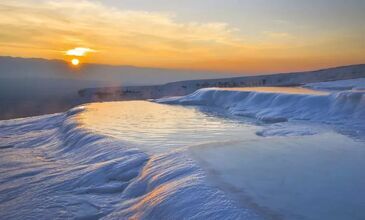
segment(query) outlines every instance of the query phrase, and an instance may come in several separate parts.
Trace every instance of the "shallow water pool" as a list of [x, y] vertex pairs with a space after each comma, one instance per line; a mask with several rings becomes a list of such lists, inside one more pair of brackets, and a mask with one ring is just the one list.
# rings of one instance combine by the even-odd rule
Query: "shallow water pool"
[[[234, 200], [253, 209], [268, 219], [365, 219], [365, 174], [362, 169], [365, 165], [365, 143], [337, 133], [328, 126], [312, 123], [295, 121], [272, 124], [266, 124], [240, 117], [229, 116], [223, 111], [206, 107], [189, 107], [165, 105], [141, 101], [102, 103], [88, 105], [85, 112], [81, 113], [78, 118], [82, 125], [96, 132], [111, 136], [134, 144], [144, 149], [151, 154], [167, 152], [177, 150], [186, 149], [208, 175], [209, 182], [222, 190]], [[263, 133], [272, 135], [258, 135]]]
[[256, 137], [255, 132], [260, 128], [253, 124], [251, 120], [227, 115], [217, 109], [200, 107], [202, 108], [165, 105], [143, 101], [130, 101], [124, 102], [96, 103], [88, 105], [85, 111], [78, 116], [79, 120], [84, 127], [98, 133], [110, 136], [130, 143], [151, 152], [163, 152], [183, 148], [187, 148], [193, 145], [212, 143], [226, 141], [234, 141], [251, 139]]

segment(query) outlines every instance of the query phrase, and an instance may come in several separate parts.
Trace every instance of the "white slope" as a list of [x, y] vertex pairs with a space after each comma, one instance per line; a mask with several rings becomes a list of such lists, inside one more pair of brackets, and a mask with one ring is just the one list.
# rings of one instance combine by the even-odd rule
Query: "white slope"
[[157, 154], [149, 154], [122, 141], [91, 132], [89, 128], [83, 126], [77, 118], [84, 111], [84, 107], [77, 107], [63, 114], [58, 114], [4, 121], [0, 121], [0, 207], [2, 219], [125, 219], [129, 218], [142, 219], [256, 219], [255, 215], [232, 201], [221, 191], [206, 183], [204, 173], [195, 162], [183, 152], [177, 151], [166, 152]]
[[[269, 88], [252, 91], [245, 89], [201, 89], [189, 96], [161, 99], [155, 101], [165, 103], [189, 105], [203, 105], [241, 116], [248, 116], [268, 122], [260, 132], [249, 126], [244, 132], [251, 131], [253, 135], [241, 134], [230, 135], [227, 128], [214, 119], [217, 115], [209, 115], [201, 120], [201, 125], [194, 127], [179, 126], [186, 119], [186, 114], [163, 118], [160, 123], [167, 123], [167, 127], [156, 126], [150, 128], [151, 114], [143, 114], [149, 108], [140, 108], [143, 121], [139, 126], [142, 130], [135, 130], [134, 134], [120, 132], [120, 136], [126, 135], [148, 140], [150, 131], [161, 139], [153, 144], [167, 142], [171, 145], [172, 141], [194, 138], [200, 143], [199, 134], [208, 136], [209, 142], [197, 147], [199, 161], [194, 160], [187, 152], [179, 148], [167, 148], [163, 151], [148, 151], [122, 138], [112, 138], [85, 125], [80, 119], [85, 111], [95, 110], [93, 105], [75, 108], [65, 113], [4, 121], [0, 121], [0, 201], [1, 219], [126, 219], [259, 219], [252, 209], [257, 209], [270, 217], [272, 212], [284, 215], [291, 211], [303, 215], [308, 214], [307, 208], [313, 208], [309, 214], [315, 215], [317, 211], [327, 217], [327, 210], [343, 211], [337, 205], [346, 202], [345, 210], [354, 210], [356, 216], [364, 217], [362, 206], [356, 201], [361, 201], [362, 194], [357, 194], [351, 189], [361, 189], [364, 178], [361, 169], [364, 143], [352, 141], [351, 136], [362, 139], [365, 129], [365, 95], [363, 90], [352, 90], [321, 92], [302, 89]], [[313, 185], [316, 196], [339, 202], [325, 210], [317, 210], [315, 201], [304, 207], [301, 200], [296, 200], [296, 194], [306, 198], [310, 194], [300, 191], [301, 187], [311, 191]], [[325, 125], [313, 126], [310, 121], [321, 122], [341, 128], [350, 138], [328, 132]], [[329, 190], [323, 189], [321, 184], [301, 184], [297, 176], [302, 171], [308, 175], [308, 181], [323, 181], [330, 186]], [[254, 200], [247, 206], [247, 201], [234, 200], [227, 192], [241, 194], [246, 190]], [[223, 173], [223, 191], [210, 182], [209, 172], [214, 174]], [[280, 181], [289, 174], [296, 184], [283, 185]], [[327, 177], [322, 172], [331, 172], [332, 166], [341, 171]], [[176, 135], [181, 131], [182, 138], [158, 128], [172, 131], [171, 127], [176, 127]], [[158, 114], [170, 114], [176, 110], [158, 109]], [[207, 135], [212, 128], [219, 128], [214, 130], [221, 139]], [[332, 194], [331, 189], [337, 190], [338, 186], [346, 186], [346, 190]], [[111, 120], [119, 120], [120, 116], [110, 111]], [[225, 146], [218, 151], [211, 151], [211, 146]], [[115, 134], [116, 127], [109, 127], [109, 134]], [[95, 119], [105, 120], [101, 111]], [[131, 117], [130, 122], [133, 127], [133, 115], [126, 114], [126, 118]], [[184, 134], [195, 129], [195, 134]], [[307, 167], [307, 161], [313, 161], [312, 165]], [[334, 149], [326, 145], [333, 142]], [[239, 141], [235, 140], [236, 135], [242, 137]], [[336, 167], [332, 163], [345, 164]], [[264, 204], [264, 210], [256, 205]], [[327, 155], [336, 155], [335, 160]], [[229, 188], [229, 183], [238, 187]], [[282, 197], [287, 203], [280, 203]], [[209, 117], [215, 120], [208, 123]], [[291, 192], [293, 197], [284, 193]], [[241, 171], [245, 171], [247, 175], [242, 175]], [[280, 191], [274, 191], [281, 185]], [[348, 195], [344, 201], [342, 195]], [[208, 164], [212, 170], [207, 170]]]
[[305, 87], [322, 90], [365, 90], [365, 78], [358, 78], [360, 79], [342, 80], [328, 82], [310, 83], [305, 85]]
[[227, 89], [211, 88], [205, 89], [201, 89], [187, 96], [163, 98], [155, 101], [159, 103], [212, 106], [222, 108], [232, 114], [241, 116], [252, 117], [269, 123], [280, 122], [284, 122], [290, 120], [304, 120], [334, 124], [342, 129], [347, 129], [354, 135], [361, 135], [365, 130], [365, 91], [361, 90], [351, 90], [322, 92], [316, 91], [309, 92], [305, 89], [295, 89], [282, 87], [275, 89], [256, 87], [258, 88], [247, 88], [241, 89], [237, 88]]
[[[226, 89], [212, 88], [199, 90], [187, 96], [158, 99], [156, 102], [170, 104], [209, 106], [221, 109], [231, 114], [253, 118], [264, 122], [264, 129], [255, 133], [262, 139], [247, 140], [239, 142], [211, 144], [203, 147], [191, 148], [192, 155], [197, 159], [212, 181], [229, 195], [244, 203], [254, 203], [256, 209], [265, 214], [270, 219], [289, 219], [318, 220], [327, 219], [340, 220], [345, 219], [360, 220], [365, 218], [365, 204], [363, 203], [365, 174], [360, 168], [364, 166], [365, 146], [365, 92], [362, 88], [362, 79], [313, 84], [307, 86], [326, 91], [319, 91], [300, 88], [232, 88]], [[341, 133], [335, 132], [327, 132], [333, 127]]]

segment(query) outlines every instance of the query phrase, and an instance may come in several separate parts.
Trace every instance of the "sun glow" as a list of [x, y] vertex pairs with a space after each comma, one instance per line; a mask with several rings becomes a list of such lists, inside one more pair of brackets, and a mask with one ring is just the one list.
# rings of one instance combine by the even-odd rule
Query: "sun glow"
[[71, 64], [75, 66], [78, 66], [80, 62], [78, 59], [75, 58], [71, 60]]
[[93, 52], [95, 52], [95, 50], [88, 48], [76, 47], [78, 48], [71, 49], [67, 51], [66, 50], [66, 55], [73, 56], [84, 56], [88, 53]]
[[94, 50], [89, 48], [77, 47], [66, 51], [65, 52], [66, 56], [69, 57], [71, 65], [75, 67], [80, 65], [80, 59], [82, 59], [84, 57], [88, 56], [88, 53], [97, 52]]
[[[322, 22], [313, 22], [317, 19], [303, 19], [300, 7], [293, 7], [283, 0], [276, 4], [274, 9], [269, 5], [249, 1], [229, 1], [225, 4], [213, 0], [210, 6], [213, 11], [203, 20], [186, 15], [181, 15], [181, 9], [173, 4], [169, 5], [168, 13], [157, 2], [152, 11], [142, 5], [149, 0], [140, 0], [141, 6], [135, 7], [119, 6], [119, 1], [104, 1], [86, 0], [80, 1], [20, 0], [16, 1], [4, 0], [0, 4], [0, 54], [21, 57], [37, 57], [49, 59], [61, 59], [70, 63], [71, 59], [82, 57], [81, 62], [117, 65], [127, 65], [162, 68], [205, 70], [244, 73], [267, 73], [306, 70], [365, 62], [363, 38], [365, 31], [361, 22], [364, 18], [362, 1], [353, 0], [343, 9], [340, 4], [322, 4], [312, 13]], [[183, 5], [198, 13], [204, 4], [186, 3]], [[235, 14], [240, 7], [253, 9], [252, 13]], [[286, 7], [299, 12], [287, 15], [281, 13]], [[311, 9], [310, 3], [303, 1], [302, 5]], [[346, 19], [335, 16], [339, 11]], [[220, 10], [224, 15], [214, 15]], [[323, 16], [323, 11], [320, 7], [324, 8], [327, 14]], [[41, 33], [40, 37], [28, 37]], [[271, 13], [262, 13], [267, 9]], [[222, 11], [219, 6], [226, 7]], [[322, 0], [328, 2], [332, 0]], [[327, 28], [322, 28], [324, 24]]]

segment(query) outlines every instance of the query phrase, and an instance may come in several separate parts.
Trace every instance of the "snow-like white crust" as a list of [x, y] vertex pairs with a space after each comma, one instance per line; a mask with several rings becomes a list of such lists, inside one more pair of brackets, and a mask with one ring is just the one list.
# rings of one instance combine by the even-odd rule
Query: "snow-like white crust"
[[197, 105], [212, 106], [222, 108], [235, 115], [251, 117], [270, 123], [281, 122], [292, 120], [305, 120], [335, 124], [347, 126], [357, 131], [365, 131], [365, 91], [359, 90], [334, 91], [326, 93], [316, 92], [318, 91], [299, 93], [295, 93], [256, 91], [260, 89], [252, 89], [252, 91], [229, 89], [210, 88], [206, 89], [201, 89], [189, 95], [180, 97], [171, 97], [154, 100], [159, 103], [187, 105]]
[[187, 156], [186, 152], [176, 151], [165, 153], [150, 155], [121, 141], [91, 132], [75, 119], [83, 111], [83, 107], [77, 107], [63, 114], [57, 114], [28, 118], [4, 121], [0, 121], [0, 202], [1, 218], [6, 219], [125, 219], [129, 218], [142, 219], [257, 219], [256, 215], [231, 200], [221, 191], [207, 184], [204, 173], [194, 161]]

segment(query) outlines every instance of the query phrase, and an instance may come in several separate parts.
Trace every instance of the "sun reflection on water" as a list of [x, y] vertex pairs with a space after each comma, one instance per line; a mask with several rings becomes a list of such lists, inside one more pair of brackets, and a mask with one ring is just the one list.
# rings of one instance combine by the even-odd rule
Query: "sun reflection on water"
[[78, 119], [83, 126], [96, 132], [136, 144], [137, 147], [146, 146], [158, 149], [177, 148], [204, 142], [215, 141], [223, 141], [229, 139], [239, 139], [245, 136], [245, 130], [251, 129], [249, 133], [253, 133], [254, 129], [247, 124], [239, 123], [235, 120], [231, 119], [216, 117], [200, 111], [193, 107], [189, 108], [180, 106], [175, 106], [153, 103], [145, 101], [128, 101], [124, 102], [95, 103], [87, 105], [86, 110], [79, 115]]

